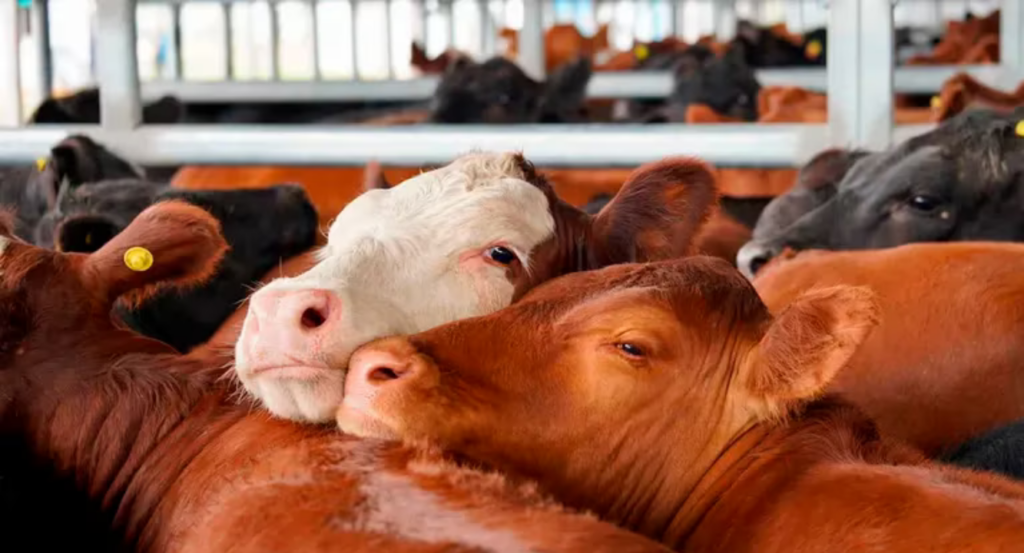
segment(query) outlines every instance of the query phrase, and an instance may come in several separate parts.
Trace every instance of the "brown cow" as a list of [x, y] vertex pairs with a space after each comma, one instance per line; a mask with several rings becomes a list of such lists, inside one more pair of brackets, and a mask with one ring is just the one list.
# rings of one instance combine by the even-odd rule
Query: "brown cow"
[[838, 285], [863, 285], [877, 292], [883, 316], [881, 326], [852, 358], [850, 364], [832, 383], [829, 390], [841, 394], [876, 420], [883, 433], [905, 439], [930, 453], [938, 453], [997, 426], [1024, 417], [1024, 371], [1020, 370], [1024, 353], [1024, 319], [1020, 307], [1024, 298], [1024, 244], [964, 242], [911, 244], [884, 250], [803, 253], [790, 260], [770, 263], [758, 275], [753, 283], [772, 311], [780, 311], [809, 289]]
[[868, 417], [834, 398], [816, 400], [873, 328], [878, 315], [870, 291], [855, 287], [836, 287], [805, 294], [774, 319], [748, 282], [721, 260], [698, 258], [644, 265], [623, 265], [555, 280], [507, 309], [485, 317], [461, 321], [407, 338], [391, 338], [360, 349], [354, 357], [338, 419], [343, 429], [363, 435], [428, 440], [463, 457], [536, 480], [559, 499], [682, 551], [793, 553], [871, 551], [906, 553], [925, 551], [1016, 551], [1024, 538], [1024, 486], [998, 476], [929, 463], [919, 452], [881, 437]]
[[[664, 551], [659, 545], [588, 517], [572, 514], [526, 487], [514, 487], [499, 477], [449, 466], [434, 453], [356, 439], [314, 427], [304, 427], [273, 419], [237, 400], [236, 382], [226, 377], [225, 358], [177, 355], [169, 346], [114, 326], [108, 312], [119, 295], [138, 299], [160, 286], [185, 286], [209, 275], [226, 248], [214, 219], [198, 208], [170, 201], [144, 211], [133, 224], [93, 255], [63, 254], [39, 249], [12, 239], [9, 224], [0, 233], [0, 422], [5, 437], [15, 437], [37, 461], [99, 513], [99, 522], [118, 532], [125, 550], [156, 552], [394, 551], [399, 552], [525, 551], [577, 552]], [[47, 519], [35, 532], [62, 532]]]

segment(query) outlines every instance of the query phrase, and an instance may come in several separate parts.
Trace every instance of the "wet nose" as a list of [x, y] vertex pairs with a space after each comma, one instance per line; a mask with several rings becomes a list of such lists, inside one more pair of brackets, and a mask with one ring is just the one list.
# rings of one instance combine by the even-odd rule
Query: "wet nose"
[[346, 398], [364, 397], [369, 398], [376, 395], [381, 389], [390, 388], [418, 380], [429, 370], [428, 364], [418, 356], [414, 347], [402, 338], [393, 338], [373, 343], [356, 351], [350, 359], [344, 394]]
[[739, 251], [737, 255], [737, 266], [742, 273], [749, 279], [753, 279], [757, 272], [779, 253], [778, 249], [771, 246], [752, 241], [744, 245]]
[[275, 356], [302, 362], [308, 360], [310, 365], [318, 364], [311, 361], [319, 359], [325, 337], [340, 327], [342, 314], [342, 301], [333, 291], [322, 289], [301, 290], [261, 290], [251, 297], [240, 346], [257, 358], [260, 352], [272, 352]]

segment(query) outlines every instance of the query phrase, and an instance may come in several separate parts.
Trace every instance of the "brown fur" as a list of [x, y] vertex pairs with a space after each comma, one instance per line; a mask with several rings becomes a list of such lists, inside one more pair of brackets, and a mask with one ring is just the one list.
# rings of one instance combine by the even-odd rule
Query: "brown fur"
[[[0, 421], [6, 436], [18, 435], [42, 463], [84, 495], [124, 538], [125, 549], [150, 552], [279, 551], [526, 551], [578, 552], [663, 551], [657, 544], [582, 515], [572, 514], [528, 488], [517, 489], [496, 476], [451, 467], [435, 453], [418, 453], [412, 448], [353, 439], [328, 429], [300, 426], [277, 420], [236, 401], [234, 383], [226, 377], [225, 358], [205, 354], [177, 355], [167, 346], [114, 327], [108, 314], [114, 297], [95, 290], [127, 290], [131, 286], [150, 286], [155, 278], [171, 278], [180, 284], [200, 278], [222, 248], [211, 219], [197, 208], [165, 203], [151, 208], [120, 235], [131, 243], [146, 245], [157, 259], [152, 270], [127, 279], [111, 261], [124, 245], [114, 240], [92, 256], [49, 252], [16, 242], [0, 259], [0, 310], [26, 315], [0, 318]], [[161, 263], [181, 266], [157, 270]]]
[[[617, 266], [554, 280], [500, 313], [445, 325], [407, 338], [390, 338], [361, 348], [354, 355], [338, 420], [346, 431], [430, 441], [469, 460], [535, 479], [558, 498], [682, 551], [797, 553], [828, 551], [988, 551], [1014, 551], [1024, 538], [1024, 485], [1000, 477], [931, 464], [919, 451], [884, 438], [859, 410], [833, 397], [815, 400], [850, 359], [879, 316], [870, 291], [842, 286], [801, 295], [774, 320], [749, 283], [720, 261], [693, 258], [667, 263]], [[382, 358], [402, 371], [393, 379], [362, 380]]]
[[1019, 276], [1024, 269], [1024, 246], [1007, 243], [969, 243], [913, 244], [885, 250], [838, 252], [809, 252], [770, 264], [758, 274], [755, 285], [769, 307], [777, 312], [807, 290], [838, 285], [868, 286], [877, 293], [882, 310], [882, 324], [852, 359], [848, 368], [831, 384], [830, 391], [842, 394], [876, 420], [884, 433], [910, 441], [930, 453], [938, 453], [987, 430], [1024, 417], [1024, 377], [1019, 366], [1024, 354], [1018, 338], [1024, 330], [1024, 313], [1020, 308], [1024, 291]]

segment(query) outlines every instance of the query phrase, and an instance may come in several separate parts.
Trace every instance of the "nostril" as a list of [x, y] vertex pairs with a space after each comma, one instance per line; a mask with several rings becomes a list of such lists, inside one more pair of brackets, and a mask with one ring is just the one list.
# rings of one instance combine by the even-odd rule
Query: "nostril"
[[323, 325], [327, 318], [318, 310], [314, 308], [308, 308], [302, 313], [301, 322], [302, 326], [307, 329], [314, 329]]
[[402, 375], [404, 371], [398, 371], [389, 367], [383, 366], [381, 367], [377, 367], [371, 370], [367, 377], [370, 382], [381, 383], [399, 379]]
[[755, 274], [769, 262], [771, 258], [766, 255], [760, 255], [751, 259], [749, 263], [750, 273]]

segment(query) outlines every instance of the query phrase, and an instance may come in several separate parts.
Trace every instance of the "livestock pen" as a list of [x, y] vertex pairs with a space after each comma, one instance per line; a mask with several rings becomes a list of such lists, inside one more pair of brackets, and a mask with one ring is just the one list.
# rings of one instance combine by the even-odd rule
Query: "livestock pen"
[[0, 522], [15, 550], [76, 547], [104, 551], [622, 551], [713, 550], [818, 551], [834, 543], [896, 550], [997, 550], [1024, 537], [1024, 473], [1018, 428], [1024, 417], [1024, 374], [1018, 369], [1020, 241], [1024, 241], [1024, 4], [1003, 0], [0, 0]]

